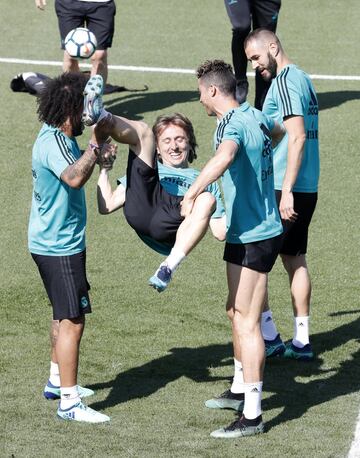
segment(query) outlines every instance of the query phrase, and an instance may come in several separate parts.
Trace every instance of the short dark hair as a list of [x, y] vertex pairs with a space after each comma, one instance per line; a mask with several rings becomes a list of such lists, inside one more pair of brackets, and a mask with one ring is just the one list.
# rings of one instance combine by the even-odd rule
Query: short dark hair
[[83, 109], [83, 92], [88, 78], [83, 73], [73, 73], [67, 72], [45, 82], [45, 86], [37, 100], [38, 104], [37, 113], [40, 122], [44, 122], [53, 127], [61, 127], [68, 117], [71, 123], [75, 123]]
[[226, 95], [231, 95], [235, 96], [236, 86], [236, 79], [231, 65], [226, 63], [222, 60], [207, 60], [201, 65], [197, 68], [196, 73], [198, 79], [202, 79], [206, 84], [210, 85], [212, 84], [218, 87], [221, 92]]
[[250, 41], [272, 41], [279, 45], [280, 45], [280, 41], [279, 40], [275, 33], [265, 28], [257, 28], [249, 33], [244, 42], [244, 48], [246, 48]]
[[162, 115], [157, 118], [152, 128], [156, 141], [165, 129], [171, 125], [174, 125], [182, 128], [185, 132], [188, 138], [190, 149], [188, 159], [189, 163], [193, 163], [193, 160], [197, 158], [196, 150], [197, 144], [193, 126], [190, 120], [185, 116], [179, 113], [175, 113], [168, 115]]

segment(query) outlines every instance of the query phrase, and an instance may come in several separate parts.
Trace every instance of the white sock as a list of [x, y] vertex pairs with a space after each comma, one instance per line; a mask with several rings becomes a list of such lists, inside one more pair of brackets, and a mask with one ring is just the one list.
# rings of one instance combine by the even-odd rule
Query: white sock
[[261, 380], [260, 382], [248, 383], [244, 383], [245, 389], [245, 397], [243, 415], [248, 419], [254, 419], [258, 417], [262, 412], [261, 407], [262, 389], [263, 383]]
[[50, 373], [49, 380], [51, 384], [57, 387], [61, 386], [60, 385], [60, 377], [58, 364], [51, 361], [50, 366]]
[[263, 312], [261, 318], [261, 329], [263, 337], [266, 340], [274, 340], [278, 334], [278, 332], [275, 324], [272, 318], [272, 314], [271, 309], [267, 311]]
[[80, 398], [77, 385], [70, 387], [61, 387], [60, 390], [61, 395], [60, 406], [61, 409], [67, 409], [71, 407], [77, 403], [80, 402]]
[[236, 394], [240, 393], [244, 393], [245, 389], [244, 387], [244, 383], [243, 372], [242, 363], [234, 358], [234, 375], [232, 384], [230, 389], [232, 393]]
[[178, 266], [183, 260], [186, 256], [182, 251], [175, 248], [172, 248], [172, 249], [169, 255], [166, 259], [162, 264], [166, 264], [171, 270], [173, 272], [175, 271]]
[[305, 345], [309, 343], [309, 316], [305, 316], [307, 317], [295, 317], [294, 320], [294, 337], [292, 341], [294, 345], [301, 348], [305, 346]]

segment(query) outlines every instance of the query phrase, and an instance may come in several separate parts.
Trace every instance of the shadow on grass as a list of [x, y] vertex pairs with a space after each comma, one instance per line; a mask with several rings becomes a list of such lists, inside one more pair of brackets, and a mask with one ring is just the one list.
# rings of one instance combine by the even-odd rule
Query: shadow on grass
[[347, 91], [342, 91], [329, 92], [321, 93], [317, 93], [317, 96], [320, 110], [324, 110], [329, 109], [335, 107], [352, 100], [360, 100], [360, 91]]
[[183, 103], [195, 101], [199, 100], [199, 95], [197, 91], [174, 91], [148, 92], [144, 92], [131, 93], [125, 96], [109, 99], [104, 99], [104, 107], [114, 114], [127, 117], [134, 120], [139, 120], [143, 119], [143, 113], [169, 109], [173, 106], [179, 103]]
[[[277, 358], [266, 363], [264, 390], [275, 393], [263, 401], [264, 412], [271, 409], [284, 408], [280, 414], [267, 422], [268, 429], [278, 425], [301, 417], [312, 407], [360, 390], [360, 349], [350, 354], [336, 367], [322, 367], [323, 363], [322, 354], [337, 349], [351, 340], [359, 340], [360, 317], [331, 331], [312, 335], [312, 344], [318, 357], [312, 362], [299, 362]], [[94, 409], [104, 409], [130, 400], [148, 397], [171, 382], [183, 376], [187, 377], [199, 383], [228, 379], [223, 377], [211, 377], [209, 367], [229, 366], [229, 376], [232, 376], [232, 343], [194, 348], [173, 348], [167, 355], [121, 373], [114, 379], [104, 383], [91, 386], [95, 390], [111, 388], [110, 394], [105, 400], [91, 405]], [[307, 381], [307, 377], [317, 377], [315, 380]]]
[[[174, 91], [148, 92], [148, 89], [136, 92], [130, 92], [126, 95], [117, 96], [113, 93], [111, 98], [105, 97], [104, 101], [104, 105], [112, 114], [124, 116], [134, 120], [139, 120], [143, 119], [143, 113], [164, 110], [169, 111], [175, 105], [179, 103], [193, 102], [199, 100], [199, 96], [198, 91]], [[335, 107], [352, 100], [360, 100], [360, 91], [350, 90], [342, 90], [344, 91], [326, 92], [317, 94], [320, 110], [325, 110]]]
[[[353, 321], [328, 332], [312, 335], [311, 340], [317, 356], [316, 360], [309, 362], [298, 362], [290, 360], [279, 359], [267, 362], [264, 386], [265, 390], [276, 393], [263, 401], [264, 411], [277, 408], [284, 408], [278, 416], [267, 422], [268, 429], [284, 422], [299, 418], [307, 412], [311, 407], [319, 405], [348, 394], [359, 391], [360, 387], [360, 350], [346, 354], [346, 358], [341, 361], [339, 366], [333, 367], [322, 367], [323, 363], [322, 354], [336, 349], [352, 340], [359, 341], [360, 317]], [[319, 375], [317, 379], [309, 381], [305, 380], [299, 381], [299, 377], [315, 377]], [[343, 312], [338, 312], [340, 316]]]
[[218, 367], [226, 365], [232, 367], [233, 361], [232, 354], [232, 343], [219, 345], [211, 345], [203, 347], [191, 348], [172, 348], [169, 354], [138, 367], [135, 367], [117, 375], [115, 379], [105, 383], [93, 385], [90, 387], [95, 390], [107, 388], [112, 388], [109, 396], [103, 401], [97, 403], [91, 404], [92, 408], [101, 410], [133, 399], [148, 397], [171, 382], [183, 376], [187, 377], [197, 382], [206, 382], [218, 380], [222, 380], [222, 377], [211, 377], [209, 367]]

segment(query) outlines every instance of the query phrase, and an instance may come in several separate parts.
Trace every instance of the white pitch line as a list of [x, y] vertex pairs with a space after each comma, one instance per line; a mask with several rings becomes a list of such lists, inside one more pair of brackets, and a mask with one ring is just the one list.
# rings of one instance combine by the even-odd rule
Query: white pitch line
[[[196, 70], [190, 69], [175, 68], [155, 67], [132, 66], [118, 65], [108, 65], [109, 69], [126, 71], [147, 72], [164, 73], [187, 74], [194, 74]], [[0, 58], [0, 62], [5, 63], [11, 63], [29, 65], [54, 66], [62, 67], [62, 62], [33, 60], [10, 58]], [[335, 80], [360, 81], [360, 76], [352, 75], [318, 75], [314, 74], [309, 76], [313, 79], [324, 80]], [[91, 64], [80, 63], [80, 67], [91, 68]], [[248, 72], [246, 76], [255, 76], [254, 72]]]
[[359, 458], [360, 456], [360, 411], [359, 413], [356, 426], [354, 438], [347, 458]]

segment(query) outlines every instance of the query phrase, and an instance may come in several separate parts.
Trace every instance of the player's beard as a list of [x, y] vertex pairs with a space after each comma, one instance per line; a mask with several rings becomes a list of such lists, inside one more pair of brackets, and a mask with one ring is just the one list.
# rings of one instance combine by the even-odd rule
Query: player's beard
[[[268, 63], [266, 67], [264, 67], [261, 69], [257, 69], [257, 71], [260, 75], [265, 81], [269, 81], [274, 78], [276, 77], [277, 71], [277, 63], [275, 58], [268, 52], [267, 55], [268, 59]], [[266, 70], [267, 74], [261, 74], [261, 70]]]
[[277, 73], [277, 63], [275, 58], [269, 53], [268, 54], [269, 63], [267, 69], [271, 75], [271, 79], [275, 78]]

